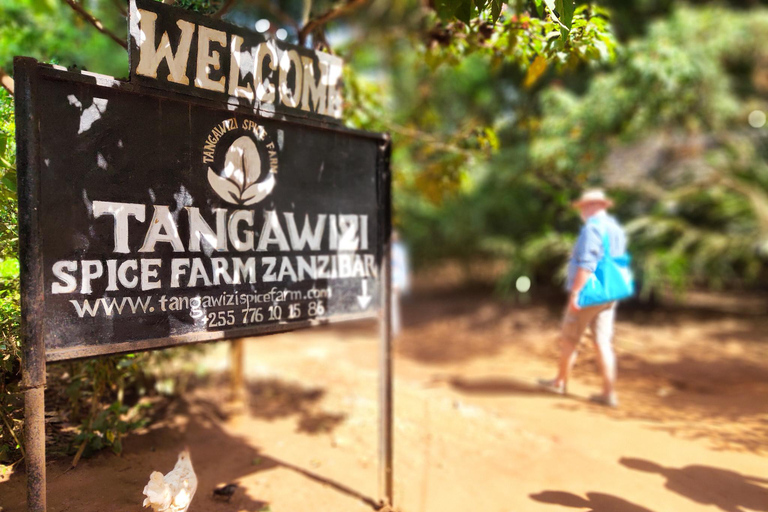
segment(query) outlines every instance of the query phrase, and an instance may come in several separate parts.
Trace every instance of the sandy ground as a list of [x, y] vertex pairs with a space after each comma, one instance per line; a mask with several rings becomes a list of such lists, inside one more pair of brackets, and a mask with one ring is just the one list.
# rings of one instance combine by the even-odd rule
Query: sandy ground
[[[542, 393], [533, 384], [537, 377], [552, 375], [558, 312], [541, 306], [524, 306], [494, 300], [486, 294], [453, 293], [406, 302], [406, 328], [396, 344], [395, 489], [397, 507], [405, 512], [553, 512], [567, 510], [606, 512], [768, 511], [768, 321], [764, 301], [735, 303], [729, 312], [713, 311], [705, 299], [686, 311], [621, 312], [615, 340], [620, 360], [620, 409], [613, 410], [590, 404], [584, 398], [599, 388], [594, 353], [587, 346], [577, 367], [569, 398]], [[48, 462], [50, 512], [140, 511], [143, 488], [152, 470], [169, 471], [182, 447], [189, 446], [200, 483], [190, 511], [338, 512], [371, 510], [378, 499], [377, 444], [377, 328], [369, 322], [248, 340], [246, 347], [248, 405], [240, 415], [226, 405], [227, 385], [220, 372], [226, 368], [228, 344], [213, 345], [204, 361], [214, 376], [160, 410], [161, 421], [125, 439], [123, 456], [101, 453], [67, 472], [70, 457]], [[0, 502], [3, 512], [24, 510], [24, 473], [18, 469], [0, 478]], [[239, 484], [229, 503], [213, 499], [211, 490], [223, 483]]]

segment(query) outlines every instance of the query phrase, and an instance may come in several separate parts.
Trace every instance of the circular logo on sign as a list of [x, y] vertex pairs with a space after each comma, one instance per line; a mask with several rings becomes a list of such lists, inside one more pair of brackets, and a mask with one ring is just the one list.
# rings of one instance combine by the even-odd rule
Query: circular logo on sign
[[241, 206], [253, 205], [263, 200], [272, 192], [277, 182], [277, 148], [264, 127], [250, 120], [238, 121], [235, 117], [220, 123], [213, 128], [205, 142], [203, 153], [203, 163], [208, 165], [208, 181], [212, 189], [226, 202]]

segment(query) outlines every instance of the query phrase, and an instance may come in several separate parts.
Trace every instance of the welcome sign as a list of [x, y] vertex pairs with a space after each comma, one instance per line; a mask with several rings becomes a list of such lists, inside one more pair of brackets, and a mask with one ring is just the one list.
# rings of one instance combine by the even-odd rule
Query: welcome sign
[[131, 81], [138, 84], [250, 107], [266, 113], [275, 112], [291, 115], [338, 120], [342, 114], [341, 80], [343, 63], [339, 58], [324, 52], [315, 51], [266, 38], [260, 34], [226, 23], [150, 0], [131, 0], [129, 17]]
[[261, 35], [150, 0], [129, 0], [131, 82], [86, 72], [75, 73], [21, 56], [14, 59], [21, 306], [28, 511], [46, 511], [44, 388], [48, 362], [287, 331], [328, 322], [374, 317], [382, 310], [382, 477], [390, 504], [392, 499], [392, 387], [389, 261], [390, 205], [389, 140], [386, 135], [350, 130], [341, 126], [341, 61], [330, 55], [265, 39]]
[[[37, 219], [21, 216], [27, 224], [21, 231], [35, 233], [37, 244], [22, 239], [22, 259], [39, 260], [41, 272], [22, 275], [25, 303], [33, 300], [35, 289], [42, 304], [37, 317], [45, 344], [45, 359], [51, 361], [289, 330], [318, 323], [375, 316], [379, 306], [381, 262], [388, 215], [386, 139], [379, 135], [280, 119], [259, 117], [247, 110], [213, 106], [182, 95], [157, 94], [140, 86], [34, 64], [28, 108], [32, 114], [25, 137], [35, 150], [35, 157], [19, 169], [23, 209], [36, 208]], [[29, 67], [17, 67], [22, 80]]]

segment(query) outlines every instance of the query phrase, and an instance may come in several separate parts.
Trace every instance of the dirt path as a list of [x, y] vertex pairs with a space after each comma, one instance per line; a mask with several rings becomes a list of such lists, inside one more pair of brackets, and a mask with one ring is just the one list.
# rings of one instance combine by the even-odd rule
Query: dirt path
[[[564, 398], [542, 393], [532, 385], [536, 377], [551, 375], [558, 315], [541, 307], [520, 307], [479, 296], [455, 296], [408, 304], [405, 331], [397, 344], [395, 501], [404, 512], [451, 511], [512, 512], [574, 510], [606, 512], [768, 511], [768, 320], [760, 311], [726, 315], [706, 311], [623, 315], [617, 331], [622, 403], [618, 410], [604, 409], [581, 400], [598, 386], [592, 353], [588, 349], [576, 370], [573, 397]], [[250, 403], [246, 414], [231, 416], [223, 405], [227, 386], [220, 378], [195, 388], [165, 411], [164, 420], [126, 440], [122, 458], [104, 453], [82, 462], [76, 470], [64, 473], [69, 459], [49, 463], [50, 511], [140, 511], [141, 492], [151, 470], [169, 471], [183, 445], [190, 448], [200, 484], [191, 511], [366, 511], [377, 498], [377, 346], [375, 325], [355, 325], [261, 338], [246, 343]], [[5, 512], [23, 509], [23, 472], [0, 478], [0, 504]], [[210, 493], [217, 484], [233, 482], [241, 485], [229, 503], [214, 500]], [[226, 366], [227, 344], [213, 346], [205, 361], [214, 371]]]

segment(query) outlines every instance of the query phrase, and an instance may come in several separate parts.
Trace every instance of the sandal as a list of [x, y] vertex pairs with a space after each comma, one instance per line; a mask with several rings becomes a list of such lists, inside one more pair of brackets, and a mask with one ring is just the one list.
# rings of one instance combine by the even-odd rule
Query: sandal
[[605, 406], [612, 408], [618, 408], [618, 397], [614, 394], [608, 395], [598, 394], [594, 394], [589, 397], [589, 401], [593, 403]]
[[537, 384], [545, 390], [556, 394], [563, 395], [565, 394], [565, 385], [563, 384], [558, 385], [556, 379], [537, 379]]

